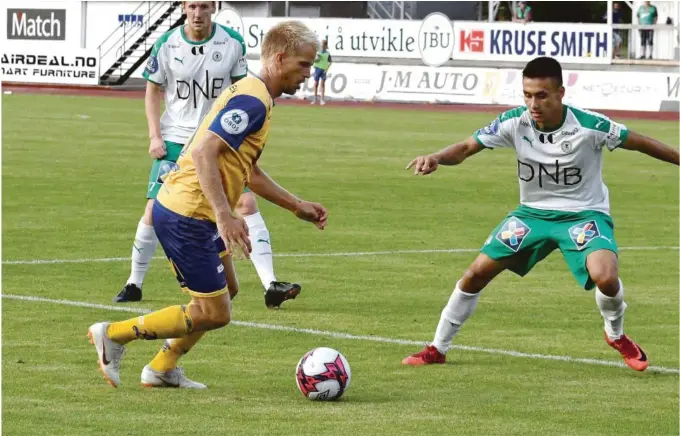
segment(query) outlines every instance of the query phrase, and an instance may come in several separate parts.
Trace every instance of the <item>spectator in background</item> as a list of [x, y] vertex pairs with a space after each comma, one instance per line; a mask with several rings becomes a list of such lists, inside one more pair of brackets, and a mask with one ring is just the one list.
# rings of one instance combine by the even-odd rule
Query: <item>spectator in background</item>
[[[644, 25], [653, 25], [657, 23], [658, 17], [657, 7], [651, 5], [651, 1], [645, 1], [643, 5], [641, 5], [637, 12], [639, 24]], [[641, 29], [640, 32], [642, 53], [639, 59], [644, 59], [645, 57], [646, 47], [649, 46], [649, 52], [648, 59], [652, 59], [653, 47], [654, 31], [650, 29]]]
[[326, 38], [322, 42], [321, 51], [317, 52], [314, 64], [314, 78], [315, 82], [314, 89], [314, 99], [310, 104], [316, 104], [318, 97], [318, 89], [321, 88], [321, 96], [320, 105], [325, 105], [325, 81], [327, 76], [327, 72], [330, 67], [332, 62], [332, 58], [328, 49], [328, 42]]
[[[620, 49], [622, 45], [623, 39], [622, 34], [622, 29], [613, 29], [613, 48], [615, 58], [620, 58]], [[612, 24], [623, 24], [623, 13], [619, 3], [613, 3], [612, 16]], [[607, 23], [608, 18], [606, 14], [603, 17], [603, 22]]]
[[514, 12], [513, 22], [519, 22], [526, 23], [532, 21], [532, 7], [528, 6], [526, 2], [520, 2], [517, 8]]
[[620, 3], [616, 2], [612, 4], [612, 22], [615, 24], [622, 24], [623, 22], [623, 13], [620, 6]]

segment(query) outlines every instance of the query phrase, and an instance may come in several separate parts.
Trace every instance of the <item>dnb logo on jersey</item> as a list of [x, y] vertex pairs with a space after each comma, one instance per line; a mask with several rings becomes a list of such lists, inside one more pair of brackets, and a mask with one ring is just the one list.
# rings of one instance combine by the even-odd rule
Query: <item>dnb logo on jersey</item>
[[521, 246], [523, 241], [530, 232], [531, 230], [526, 224], [516, 217], [511, 217], [506, 221], [496, 235], [496, 239], [512, 250], [517, 252]]
[[600, 236], [600, 233], [596, 221], [592, 220], [586, 222], [578, 224], [570, 228], [569, 231], [570, 237], [575, 244], [578, 250], [582, 250], [591, 240]]

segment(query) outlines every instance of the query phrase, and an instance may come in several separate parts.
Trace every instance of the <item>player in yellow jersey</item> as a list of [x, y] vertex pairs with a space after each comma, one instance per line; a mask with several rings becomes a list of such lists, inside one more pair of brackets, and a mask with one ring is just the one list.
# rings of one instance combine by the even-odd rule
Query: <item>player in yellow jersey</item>
[[141, 381], [144, 386], [157, 387], [206, 388], [204, 384], [189, 380], [177, 366], [178, 359], [192, 348], [206, 332], [226, 326], [231, 321], [231, 299], [238, 291], [238, 284], [231, 257], [231, 248], [238, 246], [247, 256], [251, 250], [246, 222], [232, 212], [245, 186], [260, 196], [294, 213], [298, 218], [312, 222], [320, 229], [324, 229], [329, 215], [322, 205], [298, 199], [276, 183], [256, 165], [268, 137], [274, 99], [284, 93], [293, 94], [308, 77], [319, 45], [315, 33], [298, 21], [285, 21], [270, 29], [262, 43], [262, 69], [259, 76], [245, 78], [230, 87], [221, 94], [183, 150], [177, 162], [179, 168], [168, 175], [154, 205], [152, 214], [154, 229], [181, 286], [192, 298], [188, 305], [176, 305], [142, 316], [119, 322], [100, 322], [89, 327], [88, 335], [98, 354], [100, 371], [113, 387], [120, 385], [120, 363], [126, 343], [139, 339], [167, 339], [160, 352], [142, 371]]

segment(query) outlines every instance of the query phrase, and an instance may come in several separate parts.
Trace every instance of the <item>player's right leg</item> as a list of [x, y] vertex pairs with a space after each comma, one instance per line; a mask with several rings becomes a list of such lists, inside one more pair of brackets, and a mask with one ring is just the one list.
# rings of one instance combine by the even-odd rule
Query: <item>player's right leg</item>
[[114, 298], [114, 302], [120, 303], [125, 302], [134, 302], [141, 301], [142, 297], [142, 287], [145, 276], [157, 248], [158, 242], [152, 223], [151, 213], [153, 206], [154, 199], [148, 199], [143, 216], [139, 222], [133, 244], [131, 259], [131, 270], [130, 275], [124, 287]]
[[145, 277], [158, 245], [158, 241], [152, 223], [152, 210], [154, 201], [162, 185], [164, 176], [176, 168], [176, 162], [183, 147], [182, 144], [167, 141], [165, 142], [167, 154], [164, 158], [154, 160], [149, 175], [149, 179], [146, 197], [147, 202], [144, 214], [138, 225], [132, 250], [131, 259], [131, 273], [124, 287], [112, 301], [119, 303], [142, 301], [142, 288]]
[[493, 231], [482, 248], [480, 254], [458, 282], [447, 304], [441, 314], [433, 342], [422, 351], [404, 359], [403, 364], [416, 366], [444, 362], [452, 341], [464, 323], [473, 313], [481, 292], [498, 274], [507, 269], [521, 276], [525, 275], [539, 262], [558, 246], [549, 237], [550, 227], [540, 220], [531, 218], [524, 209], [519, 208], [504, 219]]
[[479, 298], [481, 290], [496, 276], [506, 269], [506, 261], [494, 260], [482, 252], [470, 266], [458, 282], [447, 304], [441, 314], [433, 342], [423, 350], [404, 359], [402, 364], [415, 366], [440, 363], [444, 363], [446, 354], [453, 339], [464, 323], [472, 314]]

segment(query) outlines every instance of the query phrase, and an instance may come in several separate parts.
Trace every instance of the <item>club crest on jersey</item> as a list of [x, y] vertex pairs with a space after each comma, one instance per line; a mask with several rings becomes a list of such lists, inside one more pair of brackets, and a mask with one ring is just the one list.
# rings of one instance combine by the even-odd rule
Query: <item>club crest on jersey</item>
[[500, 121], [499, 119], [495, 119], [488, 125], [487, 126], [480, 129], [479, 132], [480, 135], [495, 135], [498, 133], [500, 126]]
[[214, 53], [213, 51], [212, 57], [213, 61], [218, 62], [222, 61], [223, 57], [221, 52], [215, 51]]
[[222, 116], [220, 120], [221, 125], [224, 130], [229, 134], [236, 135], [244, 132], [248, 126], [249, 120], [248, 114], [244, 111], [240, 109], [232, 109], [232, 110], [225, 112]]
[[531, 230], [526, 224], [516, 217], [511, 217], [506, 221], [496, 235], [496, 239], [512, 250], [517, 252], [521, 246], [523, 241], [530, 232]]
[[568, 141], [566, 141], [561, 144], [561, 150], [565, 153], [570, 153], [573, 149], [572, 143]]
[[600, 236], [600, 233], [596, 221], [590, 220], [591, 221], [584, 222], [571, 227], [569, 230], [570, 237], [575, 244], [578, 250], [582, 250], [590, 241]]
[[159, 68], [158, 60], [156, 56], [152, 55], [150, 55], [147, 61], [145, 71], [148, 74], [152, 74], [157, 72]]
[[176, 163], [171, 161], [164, 160], [160, 162], [158, 172], [157, 183], [163, 183], [168, 174], [171, 172], [179, 169], [179, 167]]

